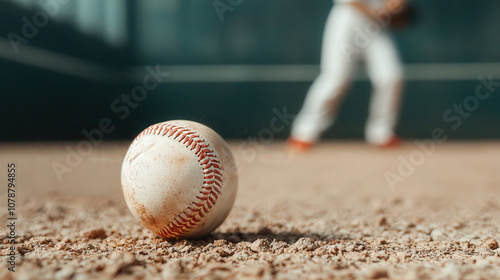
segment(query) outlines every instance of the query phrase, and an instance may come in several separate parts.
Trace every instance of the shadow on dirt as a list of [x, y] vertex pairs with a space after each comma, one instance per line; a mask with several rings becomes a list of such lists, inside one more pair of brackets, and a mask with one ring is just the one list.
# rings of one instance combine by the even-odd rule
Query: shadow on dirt
[[202, 239], [190, 240], [166, 240], [173, 244], [179, 244], [195, 246], [206, 246], [220, 240], [224, 240], [234, 244], [246, 242], [252, 243], [260, 239], [266, 240], [270, 243], [274, 242], [284, 242], [290, 245], [295, 244], [299, 239], [304, 238], [310, 239], [313, 242], [319, 241], [328, 243], [335, 240], [354, 240], [354, 239], [344, 235], [331, 234], [329, 235], [323, 235], [316, 233], [303, 233], [296, 231], [273, 232], [265, 227], [258, 232], [240, 232], [214, 233]]

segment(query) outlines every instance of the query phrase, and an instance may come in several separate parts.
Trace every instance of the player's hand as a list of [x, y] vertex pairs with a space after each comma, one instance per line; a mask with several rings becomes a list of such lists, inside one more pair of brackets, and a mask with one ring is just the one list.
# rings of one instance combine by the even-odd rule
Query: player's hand
[[377, 12], [372, 10], [371, 7], [364, 3], [353, 1], [355, 2], [351, 2], [348, 4], [352, 6], [367, 17], [371, 19], [376, 19], [377, 15], [378, 17]]
[[405, 0], [386, 0], [386, 10], [391, 14], [396, 14], [400, 12], [404, 9], [405, 3], [406, 5]]
[[382, 8], [378, 10], [373, 11], [372, 14], [373, 18], [378, 19], [391, 18], [394, 16], [398, 16], [402, 13], [403, 13], [406, 6], [406, 0], [386, 0], [385, 2], [385, 6]]

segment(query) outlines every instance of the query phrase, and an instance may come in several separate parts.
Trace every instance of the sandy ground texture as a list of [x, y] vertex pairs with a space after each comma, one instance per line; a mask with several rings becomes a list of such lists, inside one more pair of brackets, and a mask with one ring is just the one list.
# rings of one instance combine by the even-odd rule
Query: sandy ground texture
[[[306, 154], [288, 154], [283, 144], [268, 146], [231, 145], [239, 164], [240, 186], [236, 204], [227, 220], [210, 236], [200, 240], [166, 240], [156, 237], [137, 222], [126, 207], [121, 192], [119, 178], [120, 166], [128, 143], [105, 143], [72, 162], [70, 168], [59, 179], [53, 168], [53, 164], [64, 163], [76, 144], [12, 144], [0, 146], [0, 160], [4, 170], [0, 171], [2, 225], [7, 222], [7, 163], [16, 162], [16, 211], [17, 221], [16, 272], [8, 271], [7, 255], [9, 251], [7, 226], [0, 227], [0, 279], [325, 279], [500, 279], [500, 171], [500, 143], [448, 143], [440, 145], [424, 157], [413, 142], [394, 150], [379, 150], [360, 143], [325, 143]], [[384, 177], [387, 172], [402, 175], [392, 189]], [[404, 168], [399, 165], [406, 161], [415, 163]]]

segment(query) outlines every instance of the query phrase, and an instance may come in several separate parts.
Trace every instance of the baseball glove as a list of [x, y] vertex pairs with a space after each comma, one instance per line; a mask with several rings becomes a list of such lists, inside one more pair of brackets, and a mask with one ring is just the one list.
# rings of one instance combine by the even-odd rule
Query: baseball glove
[[392, 15], [391, 18], [390, 24], [391, 28], [399, 30], [405, 29], [409, 27], [415, 23], [417, 16], [417, 12], [415, 6], [408, 1], [406, 1], [405, 5], [401, 12]]

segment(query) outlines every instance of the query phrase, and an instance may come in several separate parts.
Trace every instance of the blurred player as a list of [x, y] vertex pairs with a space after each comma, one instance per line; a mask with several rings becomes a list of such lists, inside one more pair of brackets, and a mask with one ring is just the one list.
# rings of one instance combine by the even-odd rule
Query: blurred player
[[320, 134], [332, 124], [337, 114], [339, 104], [349, 84], [351, 75], [357, 63], [363, 58], [366, 63], [367, 71], [373, 86], [373, 93], [369, 110], [369, 117], [365, 129], [365, 139], [369, 144], [381, 147], [391, 147], [398, 144], [398, 139], [394, 132], [394, 128], [397, 120], [403, 81], [402, 66], [396, 49], [386, 30], [392, 18], [392, 24], [396, 25], [400, 24], [400, 13], [404, 10], [406, 5], [404, 0], [334, 0], [335, 4], [327, 20], [323, 41], [321, 64], [321, 72], [311, 87], [300, 112], [294, 121], [289, 142], [292, 148], [303, 150], [308, 148], [318, 141]]

